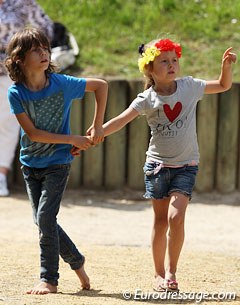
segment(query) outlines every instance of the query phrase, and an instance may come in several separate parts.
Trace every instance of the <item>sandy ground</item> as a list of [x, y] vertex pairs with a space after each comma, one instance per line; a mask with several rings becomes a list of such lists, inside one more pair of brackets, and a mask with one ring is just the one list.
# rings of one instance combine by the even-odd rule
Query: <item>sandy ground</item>
[[[200, 304], [240, 304], [240, 236], [239, 216], [240, 212], [240, 193], [222, 196], [216, 194], [194, 195], [193, 199], [187, 210], [186, 223], [186, 237], [178, 268], [178, 278], [181, 294], [177, 296], [172, 295], [170, 300], [163, 299], [170, 296], [154, 293], [152, 289], [153, 275], [153, 265], [151, 255], [150, 241], [152, 221], [152, 209], [149, 201], [143, 200], [141, 192], [134, 192], [127, 190], [111, 192], [93, 191], [73, 191], [67, 190], [63, 201], [58, 220], [86, 257], [86, 270], [91, 279], [91, 291], [82, 291], [77, 278], [67, 265], [61, 261], [60, 266], [59, 294], [40, 296], [26, 295], [24, 291], [38, 282], [39, 265], [38, 238], [37, 230], [32, 221], [31, 209], [25, 191], [15, 191], [10, 198], [0, 198], [0, 304], [23, 305], [35, 305], [39, 304], [58, 305], [86, 305], [105, 304], [109, 305], [134, 304], [141, 302], [145, 304], [195, 304], [201, 300], [203, 294], [206, 294]], [[236, 293], [236, 300], [230, 300], [226, 293]], [[126, 300], [124, 296], [125, 290], [131, 294], [130, 299]]]

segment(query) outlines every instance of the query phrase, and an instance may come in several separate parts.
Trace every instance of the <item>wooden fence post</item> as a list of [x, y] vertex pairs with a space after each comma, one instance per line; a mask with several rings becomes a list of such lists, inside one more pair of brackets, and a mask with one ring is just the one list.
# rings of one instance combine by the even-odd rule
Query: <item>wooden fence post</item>
[[[102, 143], [94, 147], [92, 147], [87, 150], [83, 152], [83, 185], [89, 188], [93, 187], [94, 188], [99, 187], [103, 185], [103, 145]], [[86, 93], [84, 100], [83, 115], [83, 120], [84, 124], [83, 133], [85, 135], [87, 130], [92, 123], [95, 107], [95, 95], [92, 93]]]
[[[72, 102], [71, 115], [70, 121], [71, 131], [72, 134], [76, 134], [81, 135], [82, 133], [82, 101], [76, 100]], [[74, 188], [79, 187], [82, 181], [82, 156], [78, 157], [75, 157], [75, 158], [72, 162], [69, 179], [68, 183], [68, 187], [70, 188]]]
[[225, 92], [220, 95], [219, 113], [218, 128], [218, 134], [217, 157], [216, 187], [218, 192], [225, 193], [230, 192], [235, 190], [237, 185], [237, 180], [238, 172], [237, 168], [238, 154], [238, 139], [239, 117], [239, 88], [237, 85], [233, 85], [231, 90]]
[[216, 155], [217, 133], [217, 121], [218, 117], [217, 113], [218, 109], [218, 94], [208, 95], [204, 96], [203, 100], [198, 102], [197, 115], [197, 131], [199, 147], [200, 155], [199, 174], [198, 172], [196, 183], [196, 190], [199, 192], [209, 192], [214, 190], [215, 184], [215, 173]]
[[[127, 142], [126, 127], [122, 128], [122, 129], [106, 138], [104, 143], [105, 145], [105, 152], [104, 157], [105, 161], [104, 178], [104, 184], [107, 188], [111, 188], [115, 189], [123, 186], [126, 182], [126, 148]], [[106, 121], [116, 116], [126, 109], [127, 105], [127, 96], [128, 86], [127, 81], [121, 80], [109, 80], [109, 91], [107, 107], [106, 114]]]
[[[145, 115], [140, 117], [138, 117], [128, 125], [128, 159], [127, 184], [130, 188], [140, 190], [144, 190], [144, 181], [143, 166], [145, 162], [146, 156], [146, 151], [148, 146], [150, 130], [147, 124]], [[130, 102], [136, 98], [138, 93], [143, 91], [143, 82], [139, 80], [140, 81], [129, 81], [130, 92], [129, 97]]]

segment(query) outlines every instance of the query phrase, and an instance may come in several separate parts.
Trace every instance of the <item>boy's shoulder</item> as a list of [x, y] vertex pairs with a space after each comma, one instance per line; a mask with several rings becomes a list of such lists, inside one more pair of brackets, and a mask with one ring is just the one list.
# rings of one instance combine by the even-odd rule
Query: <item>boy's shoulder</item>
[[56, 73], [50, 73], [48, 77], [50, 78], [48, 79], [55, 80], [62, 80], [66, 77], [65, 76], [64, 74]]
[[20, 89], [24, 90], [24, 86], [22, 84], [18, 83], [14, 83], [16, 82], [12, 83], [8, 89], [9, 94], [10, 93], [19, 92], [19, 90], [22, 90]]
[[71, 81], [75, 81], [80, 82], [78, 81], [86, 80], [84, 78], [72, 76], [72, 75], [57, 73], [50, 73], [49, 78], [53, 80], [54, 81], [59, 81], [64, 82]]
[[51, 79], [58, 80], [63, 80], [69, 78], [71, 78], [71, 76], [66, 74], [59, 73], [53, 72], [54, 73], [49, 73], [48, 77]]

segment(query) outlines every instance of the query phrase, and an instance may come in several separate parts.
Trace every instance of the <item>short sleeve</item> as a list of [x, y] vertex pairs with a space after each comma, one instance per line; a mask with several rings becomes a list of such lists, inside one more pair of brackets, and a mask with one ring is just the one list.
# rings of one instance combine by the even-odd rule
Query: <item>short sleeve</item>
[[24, 107], [23, 109], [20, 99], [20, 95], [19, 97], [18, 91], [15, 85], [12, 85], [8, 90], [8, 101], [9, 99], [11, 113], [18, 114], [25, 112]]
[[191, 92], [191, 94], [193, 97], [194, 95], [196, 100], [201, 100], [204, 94], [205, 89], [206, 85], [206, 81], [201, 79], [191, 77], [187, 77], [187, 80], [189, 88]]
[[131, 107], [136, 110], [139, 114], [144, 115], [147, 113], [150, 108], [151, 104], [151, 94], [148, 89], [143, 92], [138, 94], [136, 98], [134, 99], [130, 105], [130, 107]]
[[77, 99], [82, 99], [85, 93], [86, 85], [86, 79], [84, 78], [79, 78], [68, 75], [63, 75], [63, 76], [65, 79], [64, 86], [66, 86], [66, 91], [70, 100]]

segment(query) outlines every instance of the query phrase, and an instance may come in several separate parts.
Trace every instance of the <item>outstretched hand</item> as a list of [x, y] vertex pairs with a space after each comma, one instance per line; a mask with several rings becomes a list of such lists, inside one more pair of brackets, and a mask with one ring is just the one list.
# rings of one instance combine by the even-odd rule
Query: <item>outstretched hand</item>
[[231, 64], [236, 62], [237, 58], [237, 57], [236, 53], [231, 52], [233, 48], [231, 47], [229, 48], [225, 51], [223, 55], [222, 62], [224, 66], [229, 65], [227, 66], [231, 65]]

